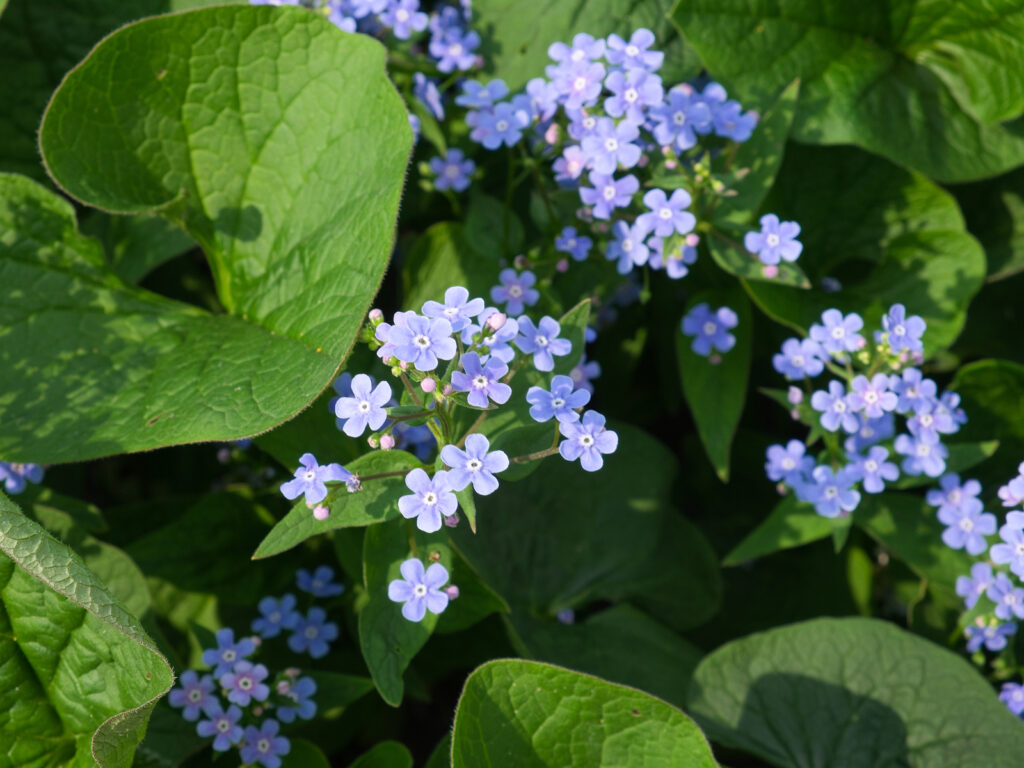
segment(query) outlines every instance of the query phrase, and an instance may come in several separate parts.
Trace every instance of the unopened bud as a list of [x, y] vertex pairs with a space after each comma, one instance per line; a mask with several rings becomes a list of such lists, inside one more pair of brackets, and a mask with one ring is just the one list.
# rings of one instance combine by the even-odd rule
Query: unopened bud
[[575, 612], [571, 609], [564, 609], [556, 612], [556, 618], [561, 624], [570, 625], [575, 622]]
[[316, 506], [313, 511], [313, 515], [316, 520], [321, 521], [325, 520], [329, 517], [330, 511], [328, 506], [320, 504]]
[[592, 225], [594, 230], [599, 233], [607, 233], [609, 229], [609, 225], [604, 222], [596, 222]]
[[217, 454], [217, 458], [218, 462], [222, 464], [226, 464], [230, 462], [231, 458], [231, 453], [230, 449], [226, 447], [223, 447], [218, 450]]
[[673, 159], [666, 159], [664, 165], [667, 170], [673, 170], [678, 167], [678, 162]]
[[451, 384], [445, 384], [441, 391], [444, 396], [450, 396], [454, 391], [454, 390]]
[[284, 670], [284, 674], [289, 677], [294, 679], [301, 673], [301, 669], [294, 667], [289, 667]]
[[445, 526], [452, 528], [457, 527], [460, 521], [460, 518], [457, 512], [449, 516], [445, 516], [443, 519]]
[[569, 267], [569, 261], [566, 259], [562, 259], [556, 263], [556, 270], [560, 273], [564, 273], [568, 271]]
[[409, 368], [409, 363], [405, 361], [399, 361], [398, 365], [399, 369], [403, 372], [407, 371]]
[[443, 590], [448, 597], [450, 601], [458, 598], [460, 594], [459, 588], [455, 585], [450, 585]]
[[708, 357], [708, 362], [712, 365], [717, 365], [721, 363], [722, 357], [718, 354], [714, 354]]
[[290, 681], [286, 680], [279, 680], [276, 685], [276, 689], [277, 693], [281, 695], [285, 695], [289, 693], [291, 689]]
[[638, 162], [637, 163], [637, 167], [643, 168], [649, 163], [649, 159], [646, 154], [642, 154]]
[[495, 312], [486, 319], [485, 326], [492, 331], [498, 331], [504, 326], [507, 320], [507, 316], [505, 313]]
[[376, 435], [371, 434], [367, 439], [367, 442], [370, 447], [374, 449], [378, 448], [380, 444], [379, 439]]
[[544, 136], [545, 140], [548, 144], [553, 145], [558, 142], [560, 133], [560, 126], [556, 123], [552, 123], [545, 132]]
[[257, 706], [252, 710], [253, 714], [254, 715], [258, 717], [262, 715], [264, 708], [261, 706]]
[[383, 312], [378, 308], [374, 308], [368, 313], [368, 318], [373, 325], [376, 326], [383, 321], [384, 317]]
[[438, 551], [432, 551], [428, 556], [427, 560], [431, 563], [439, 562], [441, 556]]
[[794, 405], [798, 405], [804, 400], [804, 393], [799, 387], [792, 385], [788, 387], [787, 395], [787, 399], [790, 404]]
[[521, 254], [515, 256], [513, 260], [513, 266], [518, 270], [522, 270], [526, 268], [529, 264], [528, 260], [525, 255]]
[[395, 446], [396, 442], [392, 434], [388, 433], [381, 436], [380, 441], [380, 446], [381, 450], [388, 451], [392, 450]]
[[696, 233], [692, 233], [687, 234], [685, 238], [685, 244], [687, 247], [696, 248], [700, 241], [700, 236]]
[[435, 391], [437, 384], [436, 379], [429, 377], [423, 380], [420, 384], [421, 389], [426, 393], [431, 393]]
[[790, 415], [791, 419], [795, 421], [799, 421], [800, 419], [800, 414], [798, 410], [794, 409], [790, 411]]
[[777, 277], [779, 273], [779, 269], [777, 265], [765, 265], [762, 270], [764, 277], [771, 279]]

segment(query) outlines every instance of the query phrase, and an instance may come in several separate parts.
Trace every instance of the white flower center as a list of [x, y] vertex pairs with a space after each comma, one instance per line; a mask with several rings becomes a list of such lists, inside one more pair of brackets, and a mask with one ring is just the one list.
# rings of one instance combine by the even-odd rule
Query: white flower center
[[865, 470], [870, 473], [875, 473], [878, 469], [878, 465], [876, 461], [872, 460], [867, 460], [865, 463]]
[[540, 334], [536, 335], [534, 340], [537, 346], [542, 347], [546, 347], [549, 341], [547, 337], [543, 335]]
[[554, 397], [551, 403], [552, 407], [556, 409], [562, 408], [565, 404], [565, 399], [560, 397]]
[[508, 127], [508, 122], [505, 120], [499, 120], [496, 124], [496, 128], [499, 132], [503, 132], [507, 131]]
[[687, 119], [685, 112], [680, 110], [673, 113], [672, 117], [673, 121], [677, 126], [681, 126], [685, 124]]
[[463, 50], [462, 44], [456, 43], [449, 47], [450, 54], [453, 56], [460, 56]]
[[837, 326], [832, 329], [831, 334], [834, 339], [842, 339], [845, 335], [845, 329], [841, 326]]
[[636, 102], [639, 96], [638, 91], [634, 88], [630, 88], [625, 91], [624, 96], [625, 100], [631, 103]]
[[402, 22], [406, 22], [409, 18], [409, 12], [404, 9], [397, 9], [395, 16], [397, 21], [401, 23]]
[[423, 503], [429, 506], [432, 506], [436, 504], [438, 500], [437, 494], [432, 491], [428, 491], [423, 497]]
[[833, 404], [833, 410], [837, 413], [841, 413], [845, 412], [846, 408], [846, 403], [842, 400], [836, 400]]
[[973, 521], [969, 518], [965, 517], [960, 519], [959, 523], [959, 527], [965, 532], [969, 532], [973, 530], [974, 526]]
[[770, 247], [774, 247], [778, 245], [780, 241], [779, 236], [773, 233], [766, 236], [766, 242]]
[[583, 90], [587, 85], [587, 79], [584, 77], [577, 77], [573, 83], [573, 89], [577, 91]]
[[430, 340], [427, 336], [420, 334], [422, 335], [417, 335], [414, 339], [414, 344], [422, 349], [426, 349], [431, 346]]
[[364, 400], [360, 402], [358, 407], [361, 412], [366, 413], [370, 411], [371, 405], [369, 401]]
[[916, 451], [916, 455], [923, 457], [930, 455], [931, 450], [930, 446], [924, 442], [918, 444]]
[[627, 253], [633, 251], [634, 245], [633, 241], [631, 238], [627, 238], [622, 241], [621, 248]]
[[933, 417], [929, 414], [922, 414], [919, 418], [921, 425], [925, 427], [931, 426], [933, 422]]
[[307, 470], [304, 475], [304, 479], [308, 482], [312, 482], [315, 478], [317, 474], [312, 470]]
[[838, 496], [838, 488], [835, 486], [827, 486], [824, 491], [824, 496], [829, 499], [834, 498]]
[[474, 472], [480, 470], [483, 466], [481, 461], [476, 458], [471, 458], [468, 462], [466, 466], [467, 469]]
[[579, 439], [580, 444], [585, 448], [590, 447], [594, 442], [594, 438], [588, 434], [583, 434]]
[[797, 355], [792, 358], [792, 363], [794, 366], [802, 368], [806, 364], [802, 355]]
[[906, 331], [905, 327], [902, 325], [897, 325], [893, 330], [894, 335], [901, 336], [905, 335]]
[[512, 285], [508, 287], [508, 292], [511, 297], [516, 298], [520, 297], [522, 294], [522, 288], [518, 285]]
[[619, 145], [617, 139], [609, 137], [605, 141], [605, 145], [606, 151], [611, 152], [617, 151]]
[[268, 616], [268, 620], [272, 623], [280, 623], [282, 616], [280, 612], [273, 612]]
[[869, 404], [875, 404], [878, 400], [878, 395], [874, 390], [869, 390], [864, 394], [864, 398], [865, 402]]
[[253, 682], [250, 677], [241, 677], [238, 682], [239, 688], [243, 690], [248, 690], [252, 688]]
[[198, 689], [193, 689], [189, 691], [188, 697], [190, 701], [194, 702], [198, 702], [202, 697], [202, 692]]
[[417, 584], [414, 588], [414, 597], [424, 597], [427, 592], [427, 587], [423, 584]]
[[585, 116], [582, 122], [583, 126], [586, 130], [593, 130], [596, 125], [596, 116]]
[[222, 657], [223, 661], [227, 662], [231, 662], [235, 661], [236, 657], [236, 652], [233, 650], [228, 650], [223, 652]]
[[221, 718], [217, 720], [216, 726], [218, 730], [222, 733], [226, 733], [231, 727], [230, 721], [226, 718]]
[[917, 388], [913, 386], [909, 386], [905, 391], [905, 394], [908, 398], [915, 399], [918, 397], [918, 392]]
[[577, 246], [577, 240], [573, 238], [568, 241], [566, 245], [567, 249], [574, 250]]
[[603, 190], [603, 195], [604, 199], [609, 201], [613, 200], [616, 195], [616, 189], [614, 185], [607, 185]]
[[659, 217], [664, 220], [668, 220], [672, 218], [673, 212], [671, 208], [667, 207], [662, 207], [658, 213]]
[[477, 389], [483, 389], [487, 387], [488, 381], [486, 377], [482, 375], [477, 375], [472, 382], [473, 387]]
[[304, 634], [306, 638], [311, 640], [316, 638], [318, 634], [318, 629], [314, 626], [309, 626], [304, 630]]
[[781, 464], [782, 468], [788, 471], [794, 469], [797, 463], [792, 458], [788, 456], [782, 460]]
[[265, 739], [260, 739], [257, 743], [257, 748], [259, 752], [264, 753], [268, 752], [270, 749], [270, 744], [269, 740], [264, 738]]
[[457, 178], [460, 174], [460, 170], [458, 166], [454, 165], [448, 165], [445, 170], [445, 176], [451, 179]]
[[952, 489], [947, 496], [948, 501], [952, 504], [957, 505], [960, 503], [961, 497], [961, 493], [960, 489]]
[[585, 52], [581, 49], [576, 49], [571, 52], [571, 61], [577, 62], [581, 61], [585, 57]]
[[705, 335], [711, 335], [715, 334], [717, 330], [717, 326], [715, 322], [707, 321], [703, 326], [702, 330]]
[[639, 53], [639, 48], [635, 45], [630, 44], [626, 46], [625, 51], [628, 56], [633, 57], [637, 56]]

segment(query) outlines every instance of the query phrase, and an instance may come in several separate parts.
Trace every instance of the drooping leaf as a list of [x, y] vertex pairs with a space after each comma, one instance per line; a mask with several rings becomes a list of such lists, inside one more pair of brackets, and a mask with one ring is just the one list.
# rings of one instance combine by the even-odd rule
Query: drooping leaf
[[767, 518], [735, 547], [723, 560], [723, 565], [734, 566], [772, 553], [784, 549], [801, 546], [826, 538], [832, 534], [836, 526], [836, 521], [817, 514], [812, 506], [798, 501], [791, 493], [781, 500], [773, 509]]
[[47, 766], [69, 762], [85, 765], [94, 761], [104, 768], [131, 765], [134, 748], [142, 739], [153, 704], [173, 685], [173, 671], [136, 620], [67, 546], [57, 541], [0, 493], [0, 656], [6, 660], [0, 671], [0, 752], [15, 766]]
[[681, 333], [676, 336], [677, 361], [683, 392], [707, 455], [722, 482], [728, 482], [731, 444], [746, 401], [753, 332], [750, 304], [741, 287], [737, 283], [728, 290], [720, 292], [702, 292], [693, 296], [686, 306], [684, 314], [698, 304], [707, 303], [713, 312], [724, 306], [734, 310], [739, 322], [730, 332], [736, 337], [734, 348], [723, 354], [715, 353], [721, 361], [714, 364], [706, 357], [697, 354], [692, 348], [692, 338]]
[[[216, 316], [124, 286], [105, 267], [94, 243], [75, 234], [69, 206], [22, 179], [4, 178], [0, 203], [5, 245], [16, 254], [0, 267], [5, 287], [0, 387], [9, 394], [0, 411], [5, 426], [0, 452], [9, 459], [64, 461], [191, 441], [234, 439], [268, 429], [292, 417], [324, 389], [346, 355], [386, 265], [411, 136], [402, 102], [384, 75], [384, 49], [366, 36], [346, 35], [322, 17], [297, 8], [224, 6], [146, 20], [118, 30], [69, 75], [53, 98], [39, 133], [50, 173], [72, 195], [93, 206], [121, 212], [157, 212], [183, 225], [207, 253], [225, 315]], [[109, 98], [95, 99], [96, 89], [117, 82]]]
[[962, 181], [998, 174], [1024, 162], [1024, 145], [1019, 122], [999, 124], [1024, 112], [1024, 70], [1020, 69], [1024, 7], [1020, 0], [1001, 0], [994, 7], [944, 0], [920, 4], [888, 4], [865, 8], [838, 0], [797, 0], [780, 4], [771, 0], [680, 0], [672, 16], [697, 52], [707, 70], [742, 101], [776, 93], [795, 78], [801, 78], [800, 100], [793, 136], [801, 142], [828, 144], [854, 143], [942, 181]]
[[675, 708], [640, 691], [555, 666], [522, 660], [495, 660], [482, 665], [468, 677], [457, 708], [452, 741], [452, 768], [475, 768], [482, 765], [514, 765], [524, 768], [579, 766], [621, 766], [625, 768], [666, 768], [683, 765], [689, 768], [712, 768], [717, 765], [702, 733], [687, 716]]
[[778, 768], [845, 768], [853, 766], [882, 766], [992, 768], [1016, 766], [1024, 743], [1024, 728], [1000, 703], [989, 685], [967, 661], [947, 650], [880, 620], [859, 618], [815, 620], [770, 630], [731, 642], [706, 657], [698, 667], [688, 695], [688, 710], [713, 741], [754, 754]]
[[784, 219], [807, 223], [800, 237], [805, 246], [799, 262], [817, 288], [824, 277], [837, 278], [842, 286], [836, 293], [819, 290], [800, 292], [762, 282], [746, 284], [755, 303], [778, 321], [805, 330], [829, 307], [861, 313], [868, 329], [880, 326], [880, 319], [893, 303], [903, 303], [909, 313], [920, 315], [928, 324], [924, 337], [926, 353], [932, 355], [951, 344], [963, 327], [968, 303], [981, 286], [985, 273], [984, 254], [976, 241], [965, 230], [963, 219], [952, 196], [923, 177], [851, 148], [819, 148], [791, 145], [766, 206]]

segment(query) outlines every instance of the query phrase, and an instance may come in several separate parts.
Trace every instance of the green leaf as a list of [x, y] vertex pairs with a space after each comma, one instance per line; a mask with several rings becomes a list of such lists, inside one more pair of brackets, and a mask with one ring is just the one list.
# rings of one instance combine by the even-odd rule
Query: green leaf
[[476, 669], [467, 679], [456, 712], [452, 743], [452, 768], [476, 768], [483, 765], [512, 765], [523, 768], [575, 766], [622, 766], [626, 768], [668, 768], [675, 765], [690, 768], [713, 768], [717, 765], [702, 733], [685, 714], [673, 707], [640, 691], [551, 665], [519, 660], [493, 660]]
[[[385, 77], [383, 47], [366, 36], [344, 34], [324, 18], [299, 8], [224, 6], [145, 20], [118, 30], [69, 75], [54, 96], [40, 130], [40, 141], [50, 172], [68, 193], [87, 204], [119, 212], [158, 213], [182, 224], [206, 252], [225, 314], [216, 316], [125, 286], [106, 270], [96, 244], [75, 234], [70, 206], [22, 179], [4, 178], [0, 198], [0, 241], [14, 252], [0, 267], [4, 287], [2, 325], [7, 331], [0, 353], [0, 388], [9, 394], [0, 409], [5, 428], [0, 453], [10, 459], [68, 461], [189, 441], [234, 439], [269, 429], [296, 414], [327, 386], [347, 353], [386, 266], [411, 137], [402, 101]], [[119, 84], [105, 99], [95, 99], [96, 88]]]
[[712, 222], [718, 225], [759, 229], [753, 222], [781, 166], [799, 94], [799, 81], [794, 81], [787, 86], [775, 101], [760, 118], [754, 131], [748, 140], [738, 145], [734, 155], [729, 160], [729, 170], [723, 181], [735, 195], [721, 198], [712, 213]]
[[349, 768], [412, 768], [413, 764], [412, 756], [408, 749], [400, 743], [395, 741], [385, 741], [378, 744], [349, 764]]
[[424, 767], [425, 768], [451, 768], [451, 751], [452, 735], [449, 731], [435, 748]]
[[712, 230], [706, 240], [707, 248], [716, 264], [727, 273], [747, 280], [762, 281], [773, 286], [790, 286], [798, 288], [810, 288], [811, 284], [803, 270], [796, 262], [781, 262], [777, 266], [777, 274], [773, 277], [768, 277], [765, 272], [765, 267], [756, 256], [748, 252], [742, 244], [744, 231], [759, 230], [761, 226], [755, 222], [744, 228], [735, 227]]
[[762, 632], [727, 644], [702, 660], [688, 694], [689, 712], [714, 742], [754, 754], [779, 768], [846, 768], [854, 766], [956, 766], [960, 768], [1007, 768], [1018, 765], [1024, 742], [1024, 727], [1000, 704], [989, 683], [960, 656], [880, 620], [859, 618], [815, 620]]
[[436, 554], [434, 561], [441, 563], [452, 573], [452, 554], [447, 544], [439, 541], [417, 541], [419, 552], [414, 554], [405, 521], [397, 520], [386, 524], [372, 526], [366, 531], [363, 556], [364, 586], [369, 599], [359, 614], [358, 630], [361, 652], [378, 691], [385, 702], [394, 707], [401, 705], [404, 689], [403, 673], [413, 658], [428, 640], [438, 621], [438, 616], [428, 611], [421, 622], [408, 621], [401, 613], [401, 604], [388, 599], [388, 585], [393, 580], [401, 578], [400, 566], [407, 558], [418, 557], [424, 561]]
[[560, 337], [568, 339], [573, 344], [569, 354], [555, 359], [555, 365], [551, 375], [568, 375], [580, 361], [585, 349], [585, 332], [590, 319], [590, 299], [584, 299], [571, 308], [559, 319], [560, 329]]
[[928, 356], [953, 343], [963, 326], [968, 303], [981, 286], [985, 273], [984, 254], [975, 240], [965, 232], [963, 219], [952, 196], [920, 175], [908, 172], [856, 149], [791, 146], [766, 206], [784, 219], [802, 222], [804, 248], [800, 263], [815, 285], [825, 276], [838, 278], [843, 288], [836, 294], [819, 290], [799, 292], [761, 282], [746, 284], [755, 303], [774, 319], [805, 331], [829, 307], [861, 313], [868, 328], [880, 326], [880, 318], [893, 303], [902, 302], [910, 313], [921, 315], [928, 325], [924, 338]]
[[317, 670], [313, 670], [307, 673], [315, 680], [317, 686], [316, 701], [318, 710], [317, 717], [331, 719], [336, 717], [347, 707], [374, 689], [373, 681], [364, 677]]
[[173, 671], [137, 622], [70, 548], [54, 539], [0, 493], [0, 657], [5, 659], [0, 675], [0, 753], [16, 766], [49, 766], [73, 761], [77, 765], [97, 763], [104, 768], [131, 765], [134, 749], [142, 739], [153, 704], [173, 686]]
[[[994, 440], [983, 442], [973, 443], [944, 443], [949, 453], [946, 463], [946, 473], [961, 473], [974, 467], [994, 455], [999, 446], [999, 442]], [[937, 480], [924, 475], [914, 476], [904, 475], [891, 487], [901, 490], [929, 485], [936, 486]]]
[[290, 743], [290, 752], [282, 758], [281, 764], [282, 768], [330, 768], [330, 763], [320, 748], [306, 740], [291, 738]]
[[[470, 564], [455, 551], [453, 551], [449, 569], [450, 577], [449, 583], [457, 586], [459, 590], [458, 598], [449, 602], [448, 606], [440, 616], [435, 631], [440, 634], [457, 632], [472, 626], [492, 613], [508, 613], [510, 608], [506, 601], [488, 585], [484, 582]], [[445, 546], [450, 546], [450, 540]]]
[[977, 361], [960, 367], [950, 388], [962, 395], [962, 406], [969, 417], [968, 423], [962, 428], [961, 435], [964, 439], [981, 440], [998, 438], [1001, 449], [978, 475], [985, 485], [1004, 483], [1013, 476], [1024, 452], [1024, 365], [1012, 361], [991, 359]]
[[1019, 169], [999, 177], [953, 188], [970, 231], [979, 241], [985, 250], [988, 264], [988, 281], [996, 281], [1015, 275], [1024, 270], [1024, 170]]
[[154, 215], [124, 216], [113, 216], [97, 211], [80, 221], [82, 233], [100, 240], [113, 271], [127, 283], [135, 284], [158, 266], [196, 247], [195, 241], [184, 231], [167, 220]]
[[547, 51], [550, 44], [560, 41], [568, 43], [576, 33], [586, 33], [599, 38], [614, 32], [628, 40], [635, 28], [646, 28], [653, 31], [657, 39], [655, 48], [666, 53], [663, 69], [658, 73], [670, 84], [695, 77], [702, 67], [693, 50], [674, 30], [667, 17], [672, 4], [669, 0], [585, 0], [572, 4], [549, 0], [530, 6], [530, 13], [523, 13], [523, 6], [515, 0], [476, 0], [474, 7], [474, 25], [484, 39], [480, 50], [485, 62], [485, 71], [490, 75], [504, 79], [513, 92], [522, 90], [529, 79], [543, 75], [544, 62], [548, 61]]
[[740, 542], [721, 562], [726, 566], [735, 566], [782, 550], [800, 546], [829, 537], [836, 527], [836, 521], [818, 515], [812, 505], [800, 502], [791, 494], [783, 498], [774, 508], [767, 518]]
[[426, 300], [442, 301], [446, 288], [456, 285], [465, 286], [472, 296], [488, 297], [490, 287], [496, 284], [500, 265], [498, 259], [501, 251], [478, 252], [468, 245], [464, 225], [454, 222], [440, 222], [429, 227], [414, 243], [403, 264], [402, 272], [403, 306], [419, 311]]
[[736, 312], [739, 324], [731, 331], [736, 340], [734, 347], [724, 354], [715, 353], [716, 363], [692, 350], [692, 338], [680, 333], [676, 334], [677, 361], [683, 392], [707, 455], [720, 479], [728, 483], [731, 444], [745, 404], [751, 360], [752, 318], [749, 302], [739, 285], [733, 285], [729, 290], [721, 292], [704, 292], [694, 295], [686, 305], [684, 315], [701, 302], [708, 304], [712, 312], [724, 306]]
[[934, 509], [925, 503], [921, 497], [907, 494], [885, 493], [878, 495], [865, 495], [853, 516], [854, 522], [922, 577], [954, 595], [956, 578], [968, 573], [975, 559], [962, 550], [953, 550], [943, 543], [941, 536], [945, 528], [938, 520]]
[[826, 144], [854, 143], [942, 181], [963, 181], [997, 174], [1024, 163], [1024, 144], [1019, 123], [999, 124], [1024, 112], [1024, 71], [1017, 65], [1024, 51], [1024, 1], [1001, 0], [996, 7], [945, 0], [913, 5], [880, 5], [867, 9], [838, 0], [793, 0], [782, 5], [772, 0], [680, 0], [672, 16], [698, 53], [707, 70], [745, 104], [775, 93], [796, 78], [801, 78], [800, 103], [793, 130], [797, 141]]
[[408, 493], [404, 478], [409, 469], [422, 466], [417, 457], [403, 451], [374, 451], [364, 455], [347, 465], [348, 470], [362, 477], [391, 473], [401, 473], [394, 476], [367, 480], [361, 491], [349, 492], [343, 483], [332, 484], [325, 503], [330, 511], [329, 517], [322, 521], [316, 520], [311, 510], [301, 498], [284, 518], [267, 534], [252, 556], [256, 559], [272, 556], [293, 548], [307, 539], [338, 528], [367, 526], [399, 517], [397, 502], [399, 497]]
[[[500, 256], [512, 257], [522, 249], [524, 238], [523, 226], [513, 210], [507, 205], [493, 197], [482, 193], [476, 188], [472, 188], [470, 194], [463, 232], [467, 245], [487, 263]], [[495, 284], [498, 275], [494, 271], [488, 286]]]

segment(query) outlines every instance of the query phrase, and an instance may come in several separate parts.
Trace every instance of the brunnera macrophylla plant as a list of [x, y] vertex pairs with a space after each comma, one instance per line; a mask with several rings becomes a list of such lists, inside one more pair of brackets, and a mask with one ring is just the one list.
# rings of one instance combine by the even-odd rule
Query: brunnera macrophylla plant
[[[1017, 33], [967, 7], [908, 14], [861, 50], [865, 21], [828, 2], [829, 17], [858, 63], [883, 54], [913, 63], [915, 78], [878, 94], [863, 82], [850, 112], [845, 88], [860, 76], [807, 19], [821, 9], [682, 0], [667, 18], [661, 3], [634, 3], [628, 24], [603, 0], [532, 14], [497, 0], [258, 0], [134, 21], [102, 41], [81, 28], [86, 61], [46, 88], [47, 113], [0, 122], [0, 136], [31, 122], [50, 177], [73, 203], [22, 175], [0, 173], [0, 439], [0, 481], [22, 507], [0, 499], [0, 670], [0, 753], [15, 765], [201, 765], [220, 758], [270, 768], [327, 764], [716, 766], [715, 750], [788, 768], [831, 754], [858, 764], [1015, 766], [1024, 743], [1019, 621], [1024, 618], [1024, 470], [1019, 413], [1024, 369], [1011, 361], [972, 361], [982, 340], [1009, 357], [1000, 285], [1019, 270], [1019, 256], [999, 238], [1019, 226], [1013, 205], [997, 223], [987, 210], [1017, 194], [1014, 174], [947, 191], [934, 183], [967, 181], [953, 137], [986, 136], [979, 162], [1003, 172], [1024, 163], [1005, 124], [1024, 111]], [[870, 119], [899, 94], [950, 132], [930, 138], [927, 162]], [[7, 31], [33, 17], [26, 0], [10, 0], [0, 19], [0, 40], [31, 39]], [[117, 456], [172, 444], [165, 455]], [[61, 462], [106, 456], [81, 470]]]

